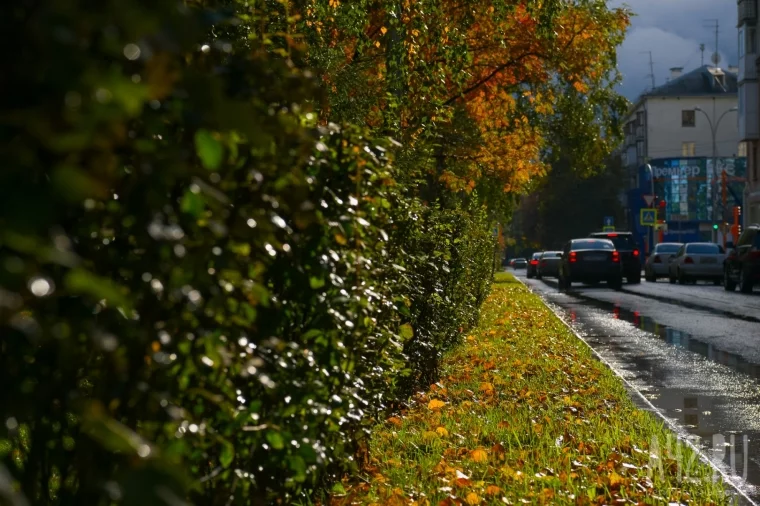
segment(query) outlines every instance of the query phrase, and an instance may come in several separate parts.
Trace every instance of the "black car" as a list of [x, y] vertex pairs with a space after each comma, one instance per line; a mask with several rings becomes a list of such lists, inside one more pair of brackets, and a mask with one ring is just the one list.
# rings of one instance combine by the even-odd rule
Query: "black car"
[[533, 254], [528, 262], [526, 274], [528, 278], [534, 278], [537, 274], [537, 269], [540, 257], [543, 252], [537, 252]]
[[561, 261], [561, 252], [557, 251], [545, 251], [540, 255], [536, 278], [541, 279], [544, 277], [557, 277], [560, 263]]
[[564, 290], [569, 288], [573, 282], [595, 283], [601, 281], [606, 281], [609, 286], [616, 289], [621, 288], [622, 284], [623, 271], [620, 252], [616, 250], [612, 240], [600, 238], [573, 239], [565, 245], [560, 263], [559, 274], [559, 289]]
[[590, 235], [591, 238], [607, 239], [613, 242], [615, 249], [619, 252], [624, 276], [628, 283], [641, 283], [641, 268], [640, 251], [637, 246], [634, 236], [631, 232], [597, 232]]
[[527, 268], [528, 263], [526, 259], [522, 258], [518, 258], [513, 261], [513, 262], [512, 266], [514, 270]]
[[746, 293], [752, 292], [754, 286], [760, 279], [760, 225], [750, 225], [743, 231], [735, 245], [727, 244], [728, 251], [724, 264], [724, 274], [723, 283], [725, 291], [734, 291], [738, 285], [741, 292]]

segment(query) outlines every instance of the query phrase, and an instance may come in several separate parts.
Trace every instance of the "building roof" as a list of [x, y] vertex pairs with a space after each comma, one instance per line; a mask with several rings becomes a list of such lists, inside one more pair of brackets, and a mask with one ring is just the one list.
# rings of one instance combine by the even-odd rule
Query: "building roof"
[[736, 95], [738, 91], [738, 82], [736, 73], [713, 67], [708, 65], [704, 65], [671, 80], [665, 84], [657, 87], [643, 95], [647, 97], [713, 95]]

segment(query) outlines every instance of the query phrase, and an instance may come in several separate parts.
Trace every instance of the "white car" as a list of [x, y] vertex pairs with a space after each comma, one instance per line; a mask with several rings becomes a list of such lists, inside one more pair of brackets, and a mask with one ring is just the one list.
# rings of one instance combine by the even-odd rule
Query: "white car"
[[669, 261], [672, 256], [679, 251], [683, 243], [673, 242], [669, 243], [660, 243], [656, 245], [654, 251], [649, 255], [644, 268], [646, 281], [655, 282], [659, 277], [669, 277]]
[[713, 243], [686, 243], [670, 258], [669, 267], [669, 279], [670, 283], [678, 282], [682, 284], [699, 280], [712, 280], [717, 286], [722, 282], [723, 274], [723, 263], [726, 256], [723, 247]]

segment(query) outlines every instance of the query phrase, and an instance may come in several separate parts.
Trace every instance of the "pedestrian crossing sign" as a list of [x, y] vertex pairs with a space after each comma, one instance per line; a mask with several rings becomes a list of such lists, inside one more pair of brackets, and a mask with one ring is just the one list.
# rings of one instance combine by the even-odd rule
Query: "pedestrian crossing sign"
[[657, 222], [656, 218], [657, 216], [656, 209], [652, 208], [644, 208], [640, 210], [640, 224], [643, 226], [655, 226]]

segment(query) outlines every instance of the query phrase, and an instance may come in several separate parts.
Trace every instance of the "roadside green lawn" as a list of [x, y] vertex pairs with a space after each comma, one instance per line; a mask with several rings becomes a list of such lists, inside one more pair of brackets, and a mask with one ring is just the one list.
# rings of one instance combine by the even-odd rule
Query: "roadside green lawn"
[[634, 406], [621, 382], [535, 296], [508, 274], [498, 274], [488, 301], [484, 304], [480, 326], [459, 346], [445, 357], [440, 382], [416, 396], [408, 409], [374, 428], [369, 459], [360, 473], [335, 486], [328, 504], [469, 504], [727, 504], [731, 502], [721, 482], [713, 480], [712, 471], [674, 437], [656, 417]]

